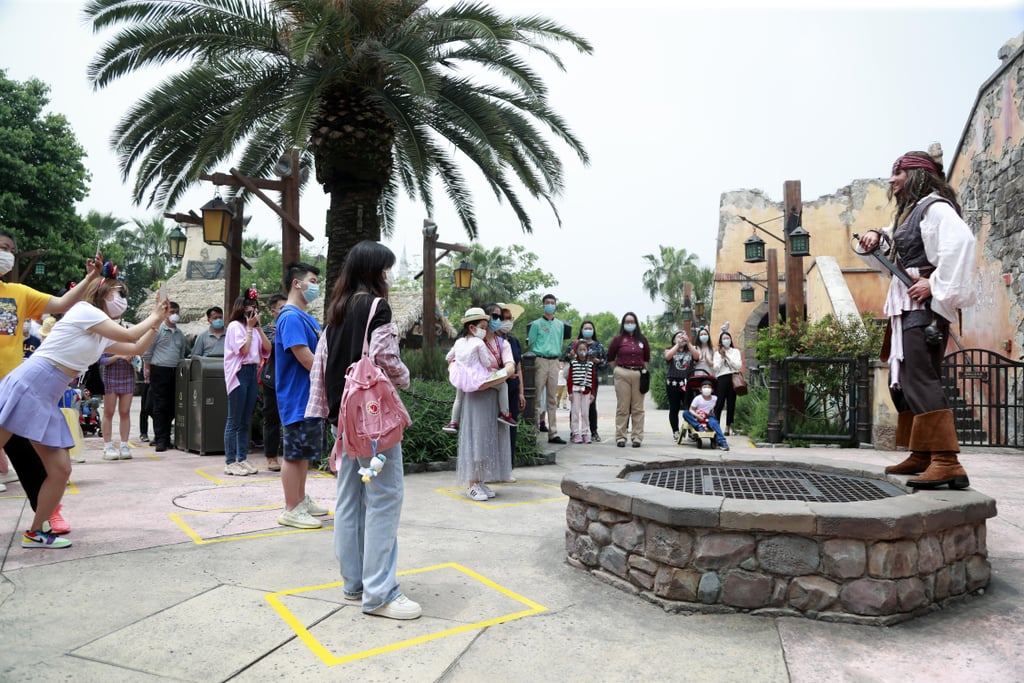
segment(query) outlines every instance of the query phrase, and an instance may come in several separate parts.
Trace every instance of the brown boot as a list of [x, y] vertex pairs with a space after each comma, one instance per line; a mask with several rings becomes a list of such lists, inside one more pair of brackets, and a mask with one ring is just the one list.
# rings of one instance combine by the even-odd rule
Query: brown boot
[[[902, 462], [885, 468], [885, 473], [903, 475], [918, 474], [924, 471], [929, 466], [931, 459], [931, 454], [927, 452], [912, 451]], [[910, 446], [914, 416], [911, 411], [904, 411], [899, 413], [895, 437], [895, 444], [897, 448]]]
[[970, 485], [967, 474], [958, 461], [957, 455], [960, 451], [952, 411], [947, 409], [921, 414], [915, 416], [910, 446], [913, 451], [926, 450], [931, 451], [931, 462], [921, 476], [907, 481], [907, 485], [914, 488], [931, 489], [946, 485], [951, 489], [964, 489]]

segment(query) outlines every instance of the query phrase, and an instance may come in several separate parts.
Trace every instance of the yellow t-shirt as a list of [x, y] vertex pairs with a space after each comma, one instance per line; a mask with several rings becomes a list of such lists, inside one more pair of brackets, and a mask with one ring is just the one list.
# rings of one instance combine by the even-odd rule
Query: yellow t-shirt
[[0, 377], [4, 377], [21, 363], [23, 355], [22, 323], [28, 318], [40, 318], [52, 296], [37, 291], [25, 285], [0, 281]]

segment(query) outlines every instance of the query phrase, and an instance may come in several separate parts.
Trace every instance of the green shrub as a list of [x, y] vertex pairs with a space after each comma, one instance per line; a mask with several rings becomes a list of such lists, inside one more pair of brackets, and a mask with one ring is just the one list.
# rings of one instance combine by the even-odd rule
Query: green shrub
[[420, 349], [406, 349], [401, 351], [401, 359], [409, 369], [411, 377], [415, 379], [428, 380], [447, 383], [448, 375], [448, 365], [445, 359], [447, 351], [435, 348], [431, 351]]
[[666, 377], [666, 369], [662, 367], [651, 370], [650, 391], [651, 397], [658, 409], [663, 410], [668, 409], [668, 401], [665, 377]]
[[747, 395], [737, 397], [736, 408], [736, 415], [733, 421], [734, 426], [739, 429], [754, 442], [764, 442], [767, 438], [768, 408], [768, 390], [764, 386], [751, 384]]

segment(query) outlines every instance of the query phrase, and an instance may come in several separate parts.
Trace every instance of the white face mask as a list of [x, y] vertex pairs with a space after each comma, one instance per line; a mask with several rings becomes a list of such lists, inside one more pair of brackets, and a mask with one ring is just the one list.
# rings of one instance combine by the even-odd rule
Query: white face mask
[[474, 334], [477, 338], [482, 339], [487, 335], [487, 330], [483, 326], [479, 326], [475, 328]]
[[699, 339], [701, 343], [706, 343], [710, 340], [708, 335], [703, 335], [703, 334], [699, 336]]
[[706, 398], [710, 397], [712, 395], [712, 391], [711, 388], [704, 387], [701, 391], [702, 395]]
[[728, 348], [730, 348], [732, 344], [731, 339], [725, 338], [724, 338], [721, 343], [723, 347]]
[[179, 314], [175, 313], [176, 314], [171, 314], [168, 318], [168, 322], [175, 325], [179, 322], [180, 318]]
[[513, 328], [513, 321], [509, 320], [503, 320], [501, 326], [500, 331], [504, 333], [504, 334], [508, 334]]
[[14, 254], [12, 252], [0, 251], [0, 276], [5, 275], [12, 270], [15, 260]]
[[385, 271], [385, 282], [389, 290], [393, 288], [395, 283], [395, 278], [391, 270], [389, 269]]
[[112, 319], [117, 319], [121, 317], [126, 310], [128, 305], [126, 298], [116, 295], [115, 295], [113, 299], [105, 301], [105, 307], [107, 312]]

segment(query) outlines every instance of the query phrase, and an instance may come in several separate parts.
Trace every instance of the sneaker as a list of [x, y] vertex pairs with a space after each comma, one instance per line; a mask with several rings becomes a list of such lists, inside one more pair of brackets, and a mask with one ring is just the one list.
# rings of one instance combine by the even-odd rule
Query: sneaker
[[103, 460], [113, 461], [119, 459], [119, 454], [116, 448], [111, 443], [105, 445], [102, 456]]
[[419, 604], [401, 594], [389, 603], [366, 613], [371, 615], [400, 620], [410, 620], [415, 619], [421, 616], [422, 610]]
[[673, 431], [672, 433], [672, 437], [674, 442], [678, 443], [680, 435], [679, 431]]
[[228, 475], [241, 476], [247, 476], [250, 472], [238, 462], [227, 463], [224, 469], [224, 473]]
[[582, 438], [584, 444], [591, 444], [591, 436], [587, 434], [584, 434]]
[[143, 443], [148, 443], [149, 439], [148, 435], [143, 433], [144, 434], [140, 434], [139, 440]]
[[730, 449], [728, 445], [726, 444], [720, 444], [718, 448], [722, 451], [729, 451]]
[[307, 494], [301, 503], [296, 507], [300, 507], [311, 516], [324, 516], [328, 514], [329, 510], [319, 505], [312, 500], [308, 494]]
[[284, 526], [289, 526], [302, 529], [314, 529], [322, 527], [322, 523], [307, 513], [301, 504], [290, 510], [284, 510], [277, 519], [278, 524]]
[[7, 488], [5, 484], [0, 484], [0, 493], [8, 491], [7, 490]]
[[484, 483], [480, 483], [479, 485], [483, 490], [486, 494], [489, 499], [494, 498], [496, 494], [488, 485]]
[[474, 484], [467, 490], [467, 495], [471, 500], [478, 501], [484, 501], [488, 500], [488, 496], [486, 492], [480, 484]]
[[48, 520], [44, 520], [42, 524], [42, 532], [60, 535], [69, 533], [71, 529], [70, 525], [61, 515], [62, 504], [58, 504], [57, 508]]
[[451, 422], [442, 427], [442, 431], [451, 434], [457, 434], [459, 427], [459, 422]]
[[600, 443], [602, 440], [598, 433], [594, 432], [591, 436], [592, 441], [596, 443]]
[[15, 482], [19, 480], [17, 473], [12, 469], [5, 473], [0, 475], [0, 484], [4, 484], [12, 482]]
[[539, 425], [538, 430], [540, 432], [544, 432], [544, 433], [548, 432], [548, 429], [545, 423], [541, 422]]
[[128, 444], [122, 443], [119, 450], [119, 459], [124, 460], [132, 459], [131, 449]]
[[557, 435], [548, 439], [548, 443], [557, 444], [561, 445], [566, 443], [566, 441]]
[[23, 535], [21, 544], [23, 548], [61, 549], [70, 547], [72, 545], [71, 541], [59, 537], [53, 533], [48, 533], [41, 530], [37, 531], [26, 531]]
[[624, 440], [620, 440], [616, 442], [616, 446], [620, 448], [624, 448], [625, 446], [625, 442]]
[[571, 442], [575, 444], [579, 444], [583, 443], [582, 437], [579, 435], [575, 435], [571, 437]]
[[513, 418], [510, 413], [506, 412], [507, 413], [499, 413], [497, 420], [500, 423], [513, 427], [518, 426], [516, 422]]
[[345, 600], [354, 601], [361, 601], [363, 593], [361, 591], [353, 594], [345, 593], [343, 591], [343, 596]]
[[254, 466], [247, 460], [243, 460], [236, 463], [241, 468], [245, 470], [250, 475], [258, 473], [258, 469]]
[[277, 472], [281, 472], [281, 466], [278, 461], [276, 457], [266, 457], [267, 469], [268, 471]]
[[69, 456], [72, 463], [83, 463], [87, 460], [80, 454], [73, 454]]
[[641, 442], [637, 441], [634, 440], [632, 443], [632, 447], [635, 448], [640, 448], [641, 446]]

